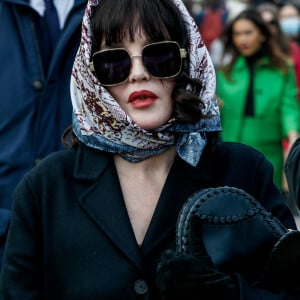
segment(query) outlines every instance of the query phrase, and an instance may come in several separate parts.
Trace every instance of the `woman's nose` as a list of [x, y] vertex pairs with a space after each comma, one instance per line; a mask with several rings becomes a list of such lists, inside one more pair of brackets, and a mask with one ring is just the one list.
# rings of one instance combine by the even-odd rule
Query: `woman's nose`
[[142, 56], [140, 55], [134, 55], [132, 56], [131, 57], [131, 69], [128, 80], [130, 82], [134, 82], [138, 81], [149, 80], [151, 76], [150, 75], [143, 63]]

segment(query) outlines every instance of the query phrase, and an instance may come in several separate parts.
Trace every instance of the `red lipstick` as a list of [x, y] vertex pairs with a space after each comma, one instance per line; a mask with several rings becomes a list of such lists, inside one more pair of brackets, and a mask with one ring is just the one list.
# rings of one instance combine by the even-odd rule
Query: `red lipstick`
[[142, 90], [140, 91], [136, 91], [130, 94], [128, 101], [134, 108], [145, 108], [150, 106], [155, 102], [158, 97], [157, 95], [147, 90]]

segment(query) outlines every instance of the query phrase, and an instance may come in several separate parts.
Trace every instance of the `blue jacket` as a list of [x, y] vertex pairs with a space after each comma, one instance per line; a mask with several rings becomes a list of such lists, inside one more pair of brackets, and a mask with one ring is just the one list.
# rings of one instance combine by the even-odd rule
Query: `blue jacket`
[[69, 94], [69, 83], [72, 64], [79, 44], [82, 19], [87, 0], [75, 0], [74, 6], [68, 17], [49, 66], [48, 77], [44, 72], [41, 61], [41, 54], [38, 47], [37, 38], [33, 26], [33, 20], [40, 17], [29, 5], [29, 0], [0, 0], [0, 35], [1, 39], [0, 48], [0, 161], [0, 229], [5, 230], [12, 201], [12, 193], [15, 187], [25, 173], [33, 167], [35, 163], [50, 153], [62, 148], [60, 137], [63, 131], [71, 122], [71, 102]]

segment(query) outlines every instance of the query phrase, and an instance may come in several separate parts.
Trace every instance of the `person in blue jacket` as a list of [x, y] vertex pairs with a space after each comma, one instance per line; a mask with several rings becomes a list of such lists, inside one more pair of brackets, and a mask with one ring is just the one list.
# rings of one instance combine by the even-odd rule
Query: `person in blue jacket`
[[[257, 266], [254, 278], [219, 269], [193, 247], [193, 255], [171, 255], [165, 261], [163, 255], [175, 249], [177, 221], [182, 207], [193, 194], [206, 189], [228, 186], [243, 190], [251, 195], [269, 215], [273, 215], [287, 232], [297, 233], [294, 219], [273, 181], [273, 167], [263, 154], [246, 145], [219, 141], [218, 134], [221, 130], [219, 106], [216, 97], [216, 80], [213, 65], [194, 21], [181, 0], [89, 0], [83, 19], [81, 43], [74, 62], [70, 86], [73, 115], [72, 127], [62, 136], [68, 149], [50, 154], [25, 175], [15, 190], [12, 215], [0, 278], [0, 299], [9, 300], [29, 299], [34, 300], [90, 300], [94, 299], [115, 300], [151, 300], [216, 299], [220, 300], [259, 299], [269, 300], [298, 299], [300, 294], [298, 278], [292, 278], [290, 255], [293, 249], [284, 249], [284, 255], [275, 255], [275, 261], [284, 261], [283, 268], [263, 268], [267, 263], [275, 244], [266, 242], [257, 226], [250, 226], [243, 236], [253, 246], [262, 238], [262, 248], [255, 246], [253, 260], [247, 261], [248, 270], [253, 265]], [[226, 217], [220, 231], [227, 233], [229, 226], [237, 232], [255, 212], [247, 210], [240, 216], [233, 199], [222, 211], [235, 214], [234, 219]], [[225, 244], [213, 230], [211, 236], [217, 240], [218, 249], [232, 249], [234, 253], [245, 244], [238, 239]], [[277, 273], [286, 281], [278, 282], [272, 280]], [[241, 221], [235, 226], [230, 226], [234, 220]], [[255, 264], [262, 257], [263, 263]]]
[[60, 139], [62, 131], [71, 121], [72, 108], [70, 104], [69, 87], [69, 80], [74, 57], [79, 44], [82, 19], [87, 0], [58, 0], [53, 3], [56, 10], [57, 22], [46, 23], [47, 17], [46, 6], [43, 1], [15, 0], [0, 0], [0, 35], [1, 39], [0, 48], [0, 91], [0, 187], [0, 266], [2, 249], [12, 204], [12, 192], [22, 176], [48, 154], [62, 148]]

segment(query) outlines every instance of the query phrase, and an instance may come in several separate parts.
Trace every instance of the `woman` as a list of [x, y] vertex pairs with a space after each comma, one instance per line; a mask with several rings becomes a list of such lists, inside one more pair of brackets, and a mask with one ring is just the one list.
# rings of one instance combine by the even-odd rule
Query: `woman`
[[276, 43], [278, 44], [282, 52], [286, 55], [290, 57], [293, 63], [295, 72], [297, 87], [298, 91], [297, 95], [300, 102], [300, 48], [297, 42], [290, 38], [286, 33], [282, 31], [280, 24], [279, 17], [279, 7], [272, 3], [266, 2], [261, 4], [257, 8], [261, 15], [263, 19], [268, 25], [271, 32], [272, 33]]
[[299, 44], [300, 40], [300, 17], [299, 8], [297, 3], [290, 1], [292, 2], [287, 2], [279, 8], [279, 15], [280, 25], [283, 31], [284, 32], [294, 41]]
[[231, 55], [231, 62], [217, 72], [217, 94], [224, 103], [221, 114], [223, 131], [222, 136], [223, 141], [232, 141], [245, 143], [264, 153], [274, 166], [274, 179], [278, 188], [282, 189], [283, 177], [283, 157], [282, 140], [287, 138], [290, 146], [297, 137], [300, 127], [300, 115], [295, 78], [293, 67], [289, 60], [279, 49], [272, 37], [267, 25], [255, 9], [247, 9], [239, 14], [229, 25], [226, 32], [225, 55]]
[[[209, 56], [193, 20], [180, 0], [89, 0], [83, 22], [81, 44], [74, 63], [71, 87], [73, 110], [73, 132], [65, 133], [65, 143], [72, 147], [64, 152], [55, 153], [44, 160], [22, 180], [14, 195], [14, 208], [0, 282], [0, 294], [2, 299], [149, 299], [157, 299], [166, 294], [165, 287], [156, 285], [156, 270], [162, 254], [167, 249], [174, 249], [177, 217], [182, 206], [191, 194], [203, 188], [228, 185], [240, 188], [250, 193], [289, 228], [295, 228], [295, 222], [272, 181], [272, 167], [263, 155], [246, 146], [231, 144], [216, 144], [218, 133], [221, 129], [218, 106], [215, 96], [215, 76]], [[230, 275], [219, 273], [224, 280], [212, 283], [211, 297], [215, 297], [221, 285], [225, 294], [217, 299], [225, 299], [233, 292], [275, 295], [267, 286], [251, 288], [247, 280], [237, 283]], [[289, 292], [280, 287], [280, 293], [288, 296]], [[187, 298], [192, 299], [189, 289], [185, 290]], [[176, 286], [180, 286], [180, 281], [176, 280]], [[280, 299], [276, 296], [269, 299]]]
[[[267, 23], [274, 38], [281, 50], [284, 54], [290, 57], [294, 67], [297, 89], [297, 93], [298, 101], [300, 101], [300, 48], [297, 42], [290, 38], [287, 34], [282, 31], [279, 21], [279, 7], [272, 3], [265, 2], [259, 5], [257, 8], [265, 22]], [[283, 183], [282, 187], [285, 198], [295, 215], [294, 205], [295, 206], [289, 195], [288, 184], [287, 185], [285, 174], [283, 174]], [[284, 161], [285, 162], [291, 146], [287, 138], [285, 138], [282, 142]]]

